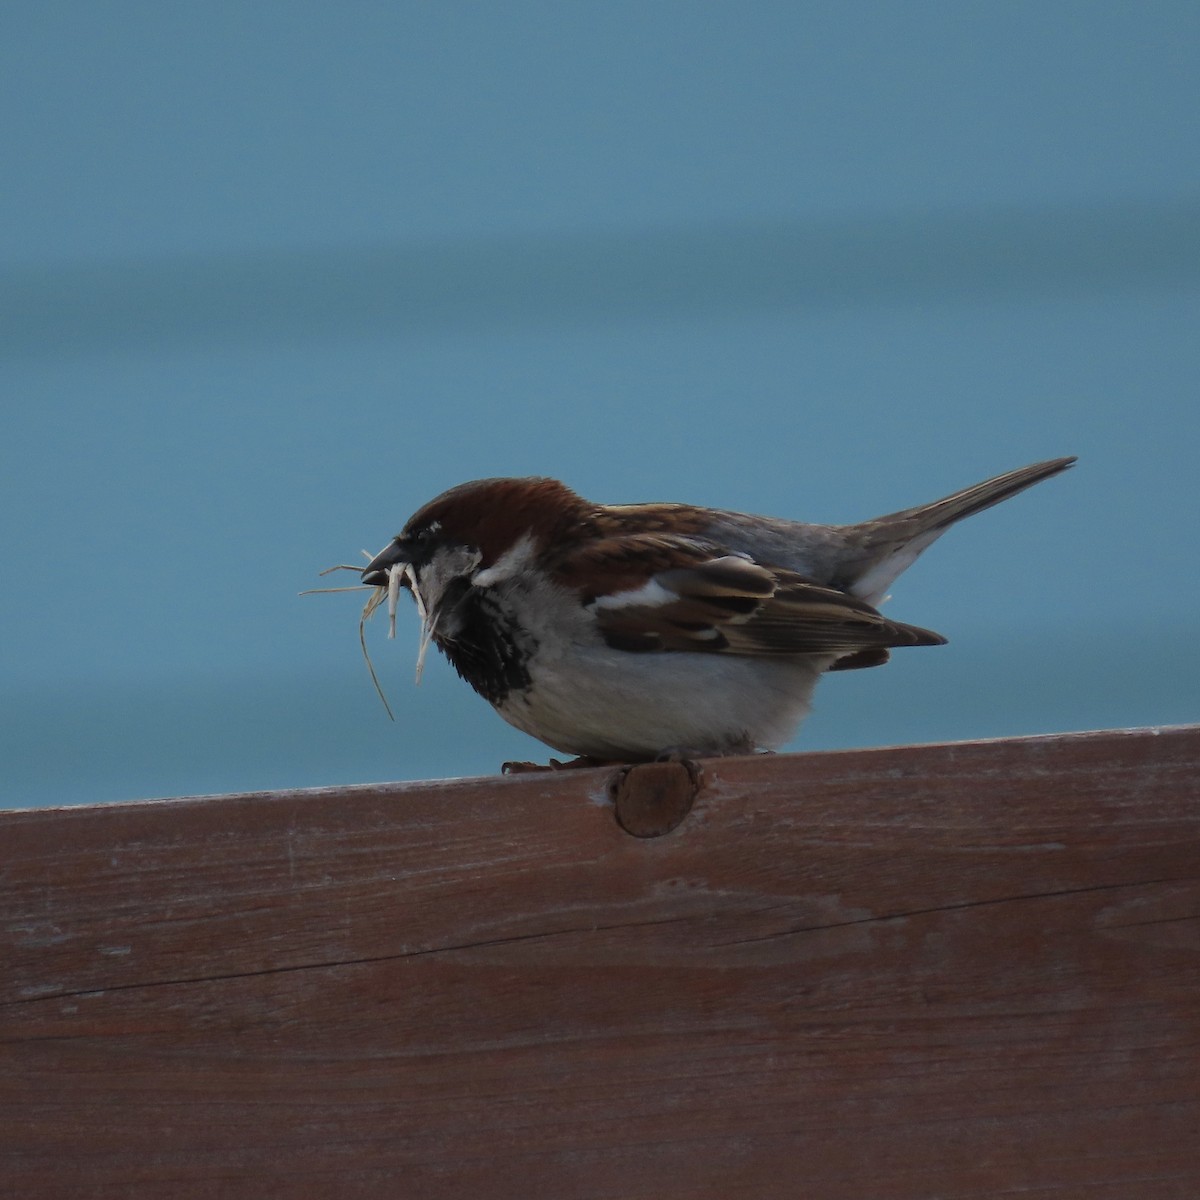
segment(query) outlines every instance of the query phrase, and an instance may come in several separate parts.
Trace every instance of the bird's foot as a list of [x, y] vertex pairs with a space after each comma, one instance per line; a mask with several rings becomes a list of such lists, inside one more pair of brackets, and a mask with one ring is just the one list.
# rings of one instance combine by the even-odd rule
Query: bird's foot
[[688, 763], [703, 757], [713, 757], [715, 752], [709, 751], [704, 752], [680, 746], [666, 748], [659, 752], [652, 761], [658, 763]]
[[709, 749], [700, 749], [684, 746], [673, 746], [665, 748], [655, 755], [652, 761], [686, 763], [705, 758], [716, 758], [751, 755], [757, 753], [775, 753], [771, 751], [759, 751], [750, 740], [746, 739], [742, 742], [731, 744], [719, 750]]
[[563, 761], [551, 758], [546, 765], [529, 761], [505, 761], [501, 767], [502, 774], [509, 775], [590, 768], [613, 765], [610, 761], [586, 756], [581, 756], [571, 760]]

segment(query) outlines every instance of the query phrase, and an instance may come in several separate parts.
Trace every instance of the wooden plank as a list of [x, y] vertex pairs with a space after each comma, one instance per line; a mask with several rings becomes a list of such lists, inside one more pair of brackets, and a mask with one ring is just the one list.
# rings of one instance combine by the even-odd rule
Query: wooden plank
[[0, 814], [0, 1173], [9, 1196], [334, 1197], [974, 1198], [1025, 1195], [1121, 1200], [1200, 1196], [1200, 727], [706, 762], [696, 807], [665, 837], [631, 838], [614, 820], [605, 770]]

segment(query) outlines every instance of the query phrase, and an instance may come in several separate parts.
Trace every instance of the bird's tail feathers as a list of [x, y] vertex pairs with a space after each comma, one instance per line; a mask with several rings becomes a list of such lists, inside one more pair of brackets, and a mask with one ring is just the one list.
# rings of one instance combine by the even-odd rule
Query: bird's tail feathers
[[846, 565], [850, 568], [838, 584], [872, 604], [880, 603], [892, 581], [915, 560], [917, 556], [952, 524], [1002, 502], [1027, 488], [1072, 466], [1077, 458], [1070, 456], [1040, 462], [1002, 474], [961, 490], [931, 503], [903, 510], [842, 529], [849, 543], [860, 548], [862, 555]]
[[1040, 462], [1002, 474], [956, 492], [936, 501], [889, 514], [864, 523], [864, 531], [878, 527], [890, 540], [905, 527], [904, 537], [913, 537], [932, 530], [942, 530], [962, 519], [985, 510], [1013, 496], [1035, 484], [1067, 469], [1077, 461], [1075, 455]]

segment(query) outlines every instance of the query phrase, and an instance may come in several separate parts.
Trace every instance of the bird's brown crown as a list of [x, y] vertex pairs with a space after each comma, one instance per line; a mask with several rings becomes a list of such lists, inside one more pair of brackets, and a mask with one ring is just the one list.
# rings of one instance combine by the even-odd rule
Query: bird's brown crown
[[531, 536], [540, 547], [545, 547], [587, 523], [594, 508], [560, 481], [541, 477], [522, 478], [496, 478], [471, 481], [449, 489], [421, 508], [408, 522], [400, 538], [411, 539], [430, 529], [436, 529], [439, 537], [454, 540], [478, 549], [482, 556], [482, 566], [489, 566], [524, 537]]

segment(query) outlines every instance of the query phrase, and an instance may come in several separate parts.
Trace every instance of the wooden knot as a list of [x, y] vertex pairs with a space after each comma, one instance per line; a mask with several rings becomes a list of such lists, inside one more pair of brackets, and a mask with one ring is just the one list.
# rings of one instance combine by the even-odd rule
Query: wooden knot
[[702, 773], [698, 764], [690, 760], [637, 764], [615, 772], [608, 784], [609, 795], [614, 804], [617, 823], [628, 833], [639, 838], [657, 837], [673, 831], [683, 820], [691, 809], [702, 783]]

